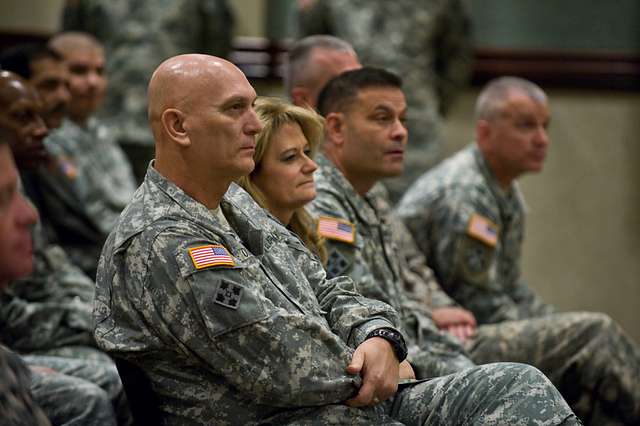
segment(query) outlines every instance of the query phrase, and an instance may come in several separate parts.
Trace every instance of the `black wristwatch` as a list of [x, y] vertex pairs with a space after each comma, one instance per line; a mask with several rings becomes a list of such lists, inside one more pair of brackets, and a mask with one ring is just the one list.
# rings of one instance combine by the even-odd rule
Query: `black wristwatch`
[[406, 344], [403, 337], [401, 333], [393, 329], [387, 328], [380, 328], [374, 330], [368, 334], [365, 340], [371, 338], [375, 337], [379, 337], [384, 339], [388, 341], [392, 346], [394, 352], [400, 363], [405, 360], [407, 356], [407, 351]]

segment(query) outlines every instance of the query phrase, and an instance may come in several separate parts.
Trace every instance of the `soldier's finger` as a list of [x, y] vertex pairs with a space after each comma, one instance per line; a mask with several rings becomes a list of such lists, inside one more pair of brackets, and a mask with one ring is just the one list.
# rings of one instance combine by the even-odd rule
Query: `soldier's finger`
[[347, 373], [355, 375], [355, 374], [359, 374], [362, 368], [364, 361], [364, 355], [362, 351], [356, 349], [353, 355], [352, 359], [350, 363], [346, 369]]
[[374, 400], [375, 396], [374, 394], [375, 388], [374, 384], [370, 381], [365, 381], [356, 396], [346, 401], [346, 405], [353, 407], [361, 407], [368, 406], [374, 404]]

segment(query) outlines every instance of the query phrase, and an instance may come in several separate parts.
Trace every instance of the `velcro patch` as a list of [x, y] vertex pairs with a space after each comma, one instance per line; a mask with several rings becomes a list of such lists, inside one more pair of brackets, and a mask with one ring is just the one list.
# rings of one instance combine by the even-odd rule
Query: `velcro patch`
[[333, 249], [328, 255], [326, 268], [327, 278], [331, 279], [332, 278], [343, 275], [346, 272], [350, 265], [350, 263], [346, 257], [337, 250]]
[[470, 218], [467, 230], [468, 235], [477, 239], [492, 247], [496, 246], [498, 239], [498, 226], [485, 217], [474, 213]]
[[320, 216], [318, 222], [318, 234], [328, 239], [336, 240], [348, 243], [353, 244], [355, 240], [355, 225], [352, 223], [345, 220], [324, 216]]
[[77, 177], [77, 169], [73, 162], [65, 157], [61, 156], [58, 160], [58, 166], [61, 173], [65, 175], [69, 179], [74, 181]]
[[243, 290], [241, 286], [222, 280], [219, 286], [214, 297], [214, 302], [218, 304], [232, 309], [236, 309], [239, 305]]
[[188, 249], [191, 258], [196, 269], [201, 269], [213, 266], [235, 266], [235, 262], [225, 247], [221, 245], [206, 245]]

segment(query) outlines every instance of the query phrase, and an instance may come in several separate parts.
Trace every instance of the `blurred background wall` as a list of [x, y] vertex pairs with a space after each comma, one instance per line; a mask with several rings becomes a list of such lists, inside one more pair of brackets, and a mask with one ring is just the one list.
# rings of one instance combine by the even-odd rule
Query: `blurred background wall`
[[[636, 0], [601, 1], [597, 0], [518, 0], [469, 0], [477, 55], [474, 84], [462, 92], [445, 122], [446, 155], [466, 145], [473, 138], [472, 111], [479, 84], [496, 74], [515, 73], [533, 79], [548, 89], [553, 116], [550, 132], [553, 143], [543, 174], [524, 177], [521, 182], [529, 210], [524, 253], [524, 273], [531, 285], [547, 300], [566, 310], [594, 310], [608, 312], [640, 343], [640, 164], [640, 3]], [[7, 43], [26, 37], [47, 35], [56, 31], [63, 0], [4, 0], [0, 23], [0, 41]], [[257, 39], [281, 39], [291, 34], [293, 0], [232, 0], [236, 12], [238, 44], [246, 37]], [[253, 80], [260, 94], [282, 93], [280, 80], [272, 76]], [[269, 44], [257, 44], [259, 51]]]

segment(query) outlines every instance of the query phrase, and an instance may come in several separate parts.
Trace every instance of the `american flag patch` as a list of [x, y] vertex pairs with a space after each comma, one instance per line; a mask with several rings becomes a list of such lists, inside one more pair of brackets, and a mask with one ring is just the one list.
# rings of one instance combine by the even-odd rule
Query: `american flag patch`
[[68, 178], [72, 180], [76, 178], [77, 176], [77, 170], [74, 164], [69, 160], [63, 157], [59, 159], [58, 164], [60, 171]]
[[188, 250], [192, 260], [196, 269], [200, 269], [212, 266], [235, 266], [235, 262], [225, 247], [221, 245], [206, 245], [204, 246], [195, 247]]
[[355, 225], [349, 222], [335, 218], [321, 216], [318, 221], [318, 234], [326, 238], [345, 242], [353, 244], [355, 237]]
[[497, 244], [498, 236], [498, 226], [488, 219], [480, 215], [474, 213], [470, 218], [467, 230], [468, 234], [473, 237], [480, 240], [493, 247]]

